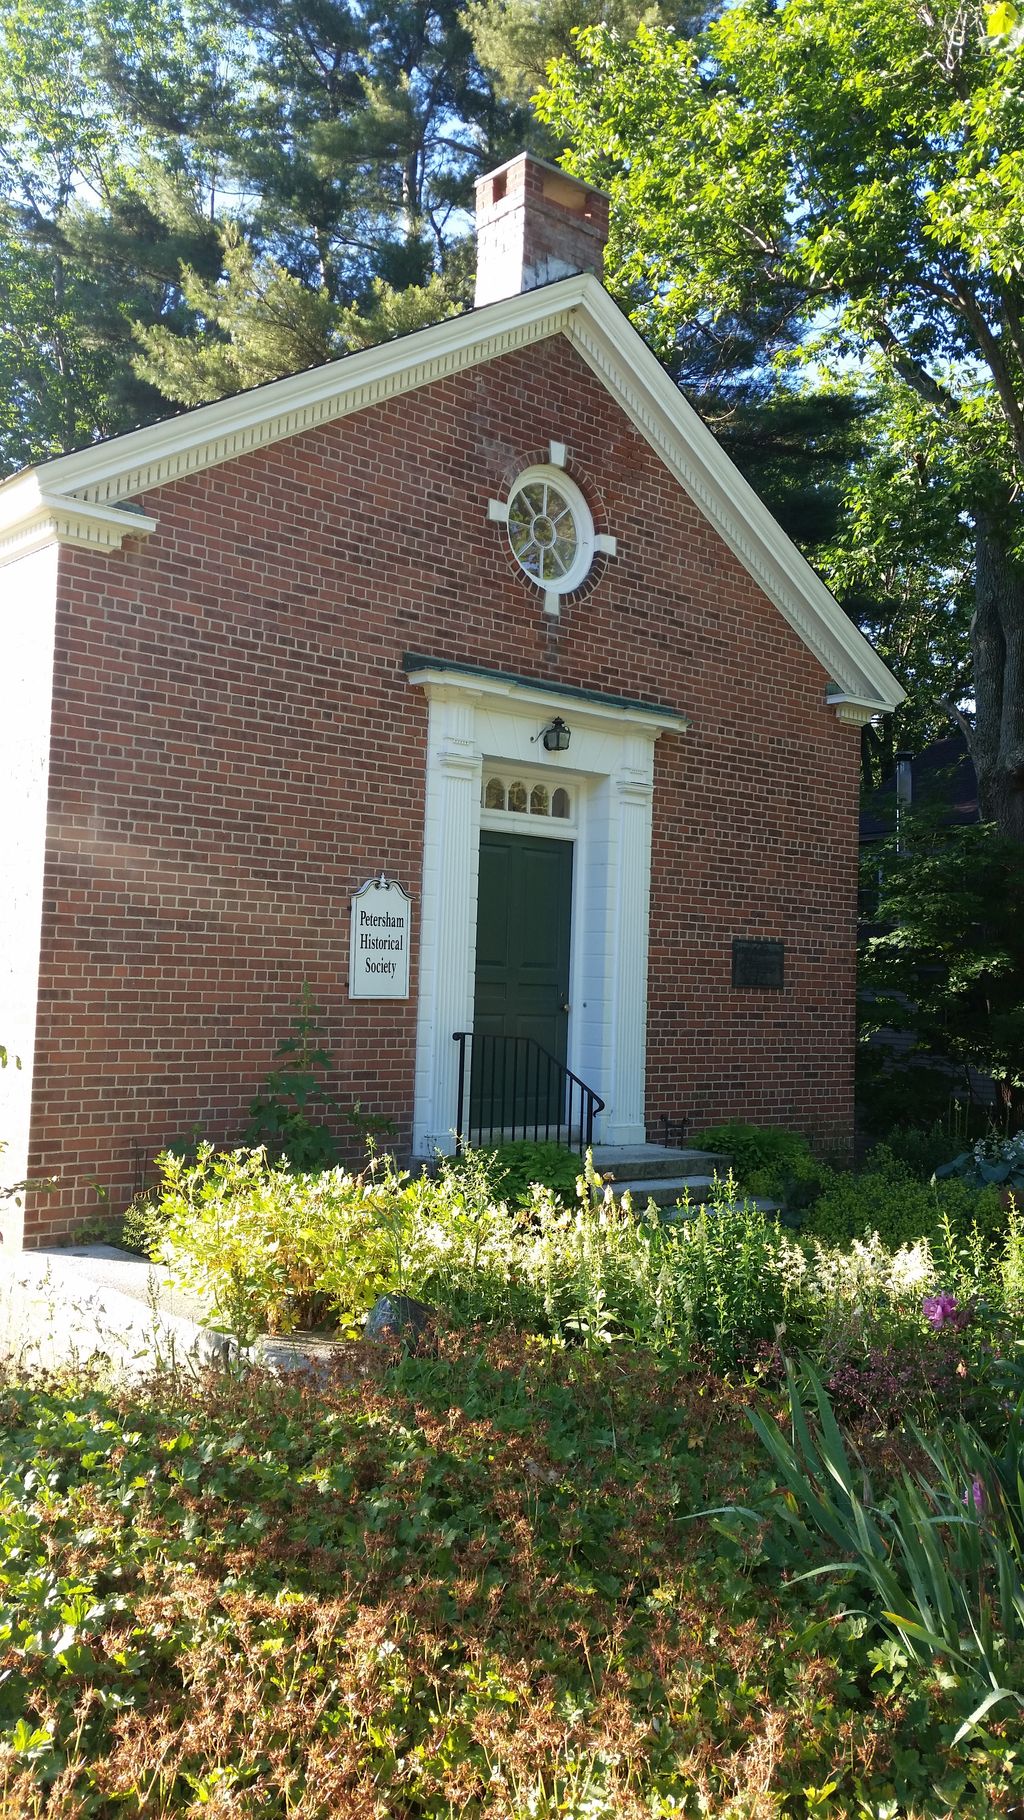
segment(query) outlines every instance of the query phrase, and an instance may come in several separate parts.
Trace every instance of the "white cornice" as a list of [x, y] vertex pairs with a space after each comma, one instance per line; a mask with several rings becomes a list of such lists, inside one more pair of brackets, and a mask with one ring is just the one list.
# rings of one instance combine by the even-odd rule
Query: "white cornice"
[[833, 707], [841, 724], [862, 727], [890, 709], [885, 701], [867, 698], [860, 698], [843, 694], [829, 693], [826, 697], [827, 706]]
[[0, 567], [54, 542], [99, 550], [119, 550], [127, 539], [145, 537], [156, 528], [156, 520], [134, 510], [103, 506], [42, 490], [37, 472], [19, 476], [8, 492], [0, 488]]
[[584, 307], [575, 311], [568, 336], [585, 361], [620, 402], [627, 414], [829, 674], [851, 697], [874, 700], [873, 712], [892, 710], [906, 693], [772, 516], [652, 354], [596, 280], [590, 278]]
[[613, 725], [621, 731], [624, 724], [654, 740], [663, 732], [683, 733], [690, 723], [684, 714], [627, 701], [603, 700], [569, 689], [563, 693], [554, 689], [531, 686], [528, 682], [506, 676], [455, 670], [439, 665], [436, 669], [425, 666], [408, 672], [409, 683], [423, 687], [428, 699], [485, 702], [494, 710], [521, 714], [525, 709], [548, 721], [558, 711], [571, 718], [573, 725], [601, 730]]
[[[577, 278], [543, 292], [530, 293], [452, 318], [412, 334], [211, 404], [52, 461], [38, 472], [50, 492], [72, 492], [78, 497], [109, 504], [130, 497], [373, 406], [564, 331], [584, 280]], [[558, 299], [539, 309], [537, 299], [558, 290]]]
[[595, 277], [583, 274], [478, 309], [390, 342], [57, 459], [0, 485], [0, 561], [54, 539], [116, 549], [125, 536], [147, 534], [154, 522], [137, 516], [125, 527], [123, 513], [87, 513], [238, 457], [563, 332], [822, 666], [841, 697], [835, 708], [852, 723], [854, 703], [874, 713], [890, 711], [905, 697], [901, 687], [734, 466]]

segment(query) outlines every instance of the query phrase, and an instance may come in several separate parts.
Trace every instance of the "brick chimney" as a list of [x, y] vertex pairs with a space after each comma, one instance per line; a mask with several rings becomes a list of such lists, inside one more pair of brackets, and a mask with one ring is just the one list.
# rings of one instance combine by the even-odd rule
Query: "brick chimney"
[[608, 235], [609, 203], [607, 195], [526, 152], [476, 180], [477, 271], [475, 301], [476, 307], [518, 294], [571, 275], [589, 271], [602, 278], [604, 250]]

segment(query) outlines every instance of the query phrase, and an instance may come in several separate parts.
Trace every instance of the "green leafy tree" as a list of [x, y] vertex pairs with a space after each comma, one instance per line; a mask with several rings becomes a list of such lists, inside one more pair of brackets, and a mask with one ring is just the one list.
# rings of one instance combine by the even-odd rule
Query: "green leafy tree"
[[[451, 0], [357, 7], [348, 0], [291, 0], [270, 6], [263, 0], [229, 0], [228, 11], [244, 49], [248, 96], [217, 145], [220, 182], [233, 188], [239, 203], [221, 228], [221, 269], [212, 275], [185, 268], [181, 288], [198, 326], [183, 337], [175, 324], [142, 325], [137, 371], [175, 400], [191, 403], [272, 378], [442, 317], [469, 302], [470, 267], [464, 217], [478, 169], [508, 151], [516, 111], [501, 104], [477, 60], [460, 8]], [[136, 67], [137, 92], [151, 119], [159, 104]], [[122, 89], [130, 97], [132, 70], [123, 71]]]
[[521, 115], [497, 98], [454, 0], [359, 8], [348, 0], [234, 0], [216, 9], [205, 0], [127, 0], [114, 17], [101, 0], [21, 0], [0, 21], [0, 434], [0, 469], [6, 470], [167, 413], [170, 402], [189, 404], [271, 378], [442, 316], [467, 301], [471, 269], [464, 212], [477, 169], [514, 149]]
[[[973, 591], [971, 744], [985, 813], [1015, 840], [1024, 840], [1024, 692], [1018, 680], [1024, 653], [1024, 528], [1018, 494], [1024, 473], [1024, 48], [1015, 29], [992, 34], [978, 5], [941, 13], [910, 0], [835, 0], [825, 9], [797, 0], [781, 7], [741, 0], [694, 45], [661, 28], [642, 26], [630, 41], [601, 28], [583, 35], [574, 60], [556, 65], [539, 104], [543, 119], [570, 140], [569, 169], [612, 190], [615, 227], [609, 256], [613, 285], [652, 344], [672, 361], [699, 336], [758, 315], [767, 357], [798, 347], [817, 372], [872, 375], [880, 360], [906, 420], [917, 413], [915, 454], [941, 489], [943, 511], [969, 529]], [[1013, 9], [1004, 6], [992, 24], [1005, 27]]]
[[82, 326], [88, 311], [88, 279], [69, 267], [59, 222], [73, 204], [80, 181], [105, 186], [110, 120], [84, 75], [85, 35], [72, 7], [49, 9], [43, 0], [26, 0], [0, 17], [0, 308], [3, 331], [0, 341], [0, 462], [5, 468], [70, 446], [107, 427], [101, 364]]
[[1024, 1121], [1024, 922], [1019, 911], [1024, 898], [1024, 846], [1003, 838], [991, 824], [946, 828], [935, 815], [924, 814], [906, 822], [881, 856], [877, 850], [869, 857], [873, 885], [880, 878], [877, 923], [881, 931], [867, 939], [860, 981], [868, 996], [862, 1011], [862, 1037], [887, 1028], [912, 1032], [920, 1055], [955, 1062], [994, 1077], [1015, 1129]]
[[[129, 121], [108, 78], [104, 12], [96, 6], [71, 7], [60, 0], [21, 0], [0, 17], [0, 451], [1, 473], [167, 412], [167, 400], [134, 372], [136, 322], [183, 323], [178, 273], [183, 260], [207, 270], [218, 239], [205, 217], [204, 198], [182, 163], [179, 140], [168, 133], [162, 148]], [[199, 54], [192, 59], [192, 81], [198, 81]], [[130, 36], [131, 20], [126, 14], [122, 31]]]
[[861, 443], [839, 483], [836, 519], [831, 534], [814, 553], [828, 583], [905, 685], [909, 696], [896, 712], [863, 729], [863, 784], [870, 790], [893, 772], [898, 750], [920, 751], [949, 732], [954, 721], [970, 736], [969, 710], [972, 688], [973, 540], [966, 516], [949, 510], [949, 496], [954, 484], [948, 451], [941, 441], [929, 447], [918, 399], [882, 369], [865, 395], [861, 376], [855, 384], [867, 411], [861, 420]]
[[183, 296], [206, 331], [186, 337], [161, 324], [138, 327], [137, 339], [142, 351], [135, 360], [136, 371], [170, 398], [194, 406], [320, 363], [444, 318], [455, 307], [438, 274], [426, 284], [397, 291], [379, 278], [372, 286], [367, 307], [334, 303], [324, 289], [310, 287], [271, 258], [261, 258], [235, 228], [223, 230], [224, 276], [211, 283], [187, 268], [182, 275]]
[[698, 3], [671, 8], [644, 0], [607, 0], [599, 7], [590, 0], [470, 0], [465, 14], [480, 62], [495, 75], [499, 90], [510, 99], [525, 104], [544, 81], [551, 60], [574, 57], [577, 32], [598, 25], [630, 36], [640, 23], [673, 25], [682, 29], [707, 8]]

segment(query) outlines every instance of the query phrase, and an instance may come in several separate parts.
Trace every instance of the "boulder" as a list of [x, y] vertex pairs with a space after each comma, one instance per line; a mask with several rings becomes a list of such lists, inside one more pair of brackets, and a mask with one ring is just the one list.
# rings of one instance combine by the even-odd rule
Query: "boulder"
[[374, 1342], [399, 1340], [413, 1349], [432, 1323], [434, 1312], [429, 1306], [411, 1297], [398, 1294], [386, 1294], [379, 1297], [370, 1310], [366, 1320], [363, 1335], [364, 1340]]

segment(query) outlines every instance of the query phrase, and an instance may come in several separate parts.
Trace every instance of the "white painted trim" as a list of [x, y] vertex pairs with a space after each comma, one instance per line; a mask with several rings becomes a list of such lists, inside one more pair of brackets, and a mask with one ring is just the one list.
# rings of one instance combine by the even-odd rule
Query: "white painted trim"
[[567, 447], [565, 443], [552, 440], [549, 444], [549, 462], [552, 467], [565, 468], [567, 461]]
[[[485, 759], [482, 770], [480, 826], [496, 833], [506, 832], [575, 841], [579, 831], [579, 807], [584, 783], [559, 764], [559, 755], [551, 754], [552, 764], [546, 764], [538, 757], [536, 764], [511, 764], [506, 760]], [[552, 794], [560, 787], [566, 788], [572, 810], [568, 817], [489, 808], [485, 802], [486, 787], [491, 778], [497, 778], [506, 790], [516, 781], [530, 787], [538, 783], [546, 784]]]
[[539, 582], [522, 561], [514, 547], [510, 532], [508, 540], [511, 553], [528, 580], [543, 591], [546, 611], [558, 611], [557, 603], [553, 609], [548, 602], [576, 591], [586, 579], [592, 566], [595, 549], [595, 529], [592, 514], [580, 487], [560, 468], [550, 463], [528, 466], [516, 475], [509, 492], [507, 522], [511, 522], [512, 506], [519, 493], [535, 484], [551, 486], [560, 494], [572, 517], [576, 540], [576, 553], [572, 565], [561, 578]]
[[[626, 725], [638, 731], [679, 733], [687, 730], [691, 722], [685, 715], [665, 709], [588, 698], [538, 687], [526, 681], [504, 675], [470, 672], [426, 666], [407, 672], [407, 681], [414, 686], [423, 686], [433, 698], [447, 691], [462, 697], [497, 698], [524, 704], [547, 723], [559, 712], [572, 729], [617, 730]], [[497, 760], [501, 754], [489, 754]]]
[[[663, 731], [682, 731], [684, 717], [614, 707], [511, 684], [504, 678], [419, 670], [408, 679], [423, 687], [429, 703], [413, 1154], [425, 1157], [452, 1147], [457, 1091], [457, 1050], [453, 1032], [473, 1029], [480, 826], [575, 839], [568, 1063], [607, 1103], [596, 1125], [596, 1140], [619, 1145], [645, 1142], [648, 930], [655, 742]], [[575, 791], [575, 826], [565, 830], [541, 818], [486, 816], [481, 804], [482, 781], [491, 768], [542, 777], [549, 785], [561, 774]], [[572, 757], [549, 753], [539, 766], [534, 742], [540, 716], [547, 721], [555, 709], [573, 727]]]
[[598, 533], [594, 539], [594, 547], [595, 553], [600, 553], [613, 557], [617, 556], [617, 538], [607, 533]]
[[487, 516], [489, 521], [493, 523], [507, 524], [509, 515], [508, 504], [492, 498], [488, 502]]
[[[4, 651], [0, 677], [0, 776], [3, 780], [2, 855], [0, 870], [0, 1039], [9, 1051], [9, 1067], [0, 1070], [0, 1137], [8, 1147], [0, 1154], [0, 1185], [26, 1178], [30, 1149], [43, 918], [54, 655], [59, 551], [53, 543], [35, 549], [6, 572], [3, 583]], [[23, 1207], [12, 1197], [0, 1197], [0, 1251], [5, 1255], [23, 1242]]]
[[826, 671], [843, 695], [891, 710], [904, 698], [904, 691], [736, 469], [635, 330], [592, 275], [584, 274], [494, 303], [401, 338], [60, 458], [0, 484], [0, 535], [24, 535], [26, 517], [37, 517], [42, 480], [52, 501], [114, 503], [394, 397], [563, 332]]
[[906, 697], [904, 691], [692, 409], [651, 352], [598, 283], [590, 277], [585, 307], [575, 310], [568, 331], [570, 340], [729, 546], [845, 694], [878, 699], [888, 712]]
[[135, 510], [103, 506], [57, 496], [42, 490], [34, 473], [24, 476], [26, 485], [6, 498], [0, 487], [0, 567], [13, 562], [35, 550], [54, 544], [66, 544], [101, 550], [119, 550], [128, 538], [145, 538], [156, 528], [156, 520]]
[[826, 699], [827, 705], [835, 710], [837, 720], [842, 724], [859, 727], [869, 723], [888, 711], [887, 704], [883, 701], [868, 699], [842, 694], [827, 694]]
[[48, 490], [108, 502], [137, 494], [374, 405], [547, 338], [565, 329], [584, 280], [575, 278], [541, 292], [520, 295], [444, 321], [417, 332], [227, 398], [56, 459], [0, 485], [0, 498], [34, 472], [44, 476]]

